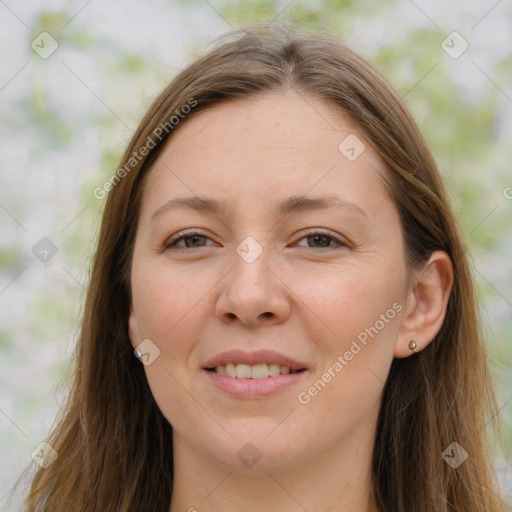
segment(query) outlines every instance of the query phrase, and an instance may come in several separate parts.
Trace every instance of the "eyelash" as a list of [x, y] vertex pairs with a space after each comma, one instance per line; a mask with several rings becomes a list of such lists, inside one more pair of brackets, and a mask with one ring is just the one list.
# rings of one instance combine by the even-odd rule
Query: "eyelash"
[[[166, 243], [164, 249], [167, 250], [179, 250], [194, 249], [193, 247], [191, 248], [174, 245], [179, 241], [196, 236], [207, 238], [210, 238], [203, 233], [196, 231], [194, 232], [180, 232], [178, 233]], [[320, 235], [328, 238], [336, 242], [337, 246], [331, 246], [320, 248], [319, 249], [323, 250], [334, 249], [338, 249], [349, 246], [349, 244], [335, 237], [328, 233], [320, 231], [316, 231], [307, 234], [300, 238], [299, 241], [305, 239], [314, 237]], [[316, 249], [313, 247], [305, 247], [308, 249]], [[198, 249], [202, 247], [197, 247]]]

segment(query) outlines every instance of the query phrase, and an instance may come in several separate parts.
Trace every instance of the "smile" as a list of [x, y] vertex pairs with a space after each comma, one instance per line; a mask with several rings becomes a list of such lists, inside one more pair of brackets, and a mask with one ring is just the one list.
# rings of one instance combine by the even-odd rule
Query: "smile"
[[265, 363], [253, 365], [238, 363], [234, 364], [230, 363], [225, 365], [219, 365], [214, 368], [210, 368], [209, 371], [213, 371], [220, 375], [225, 375], [229, 377], [241, 379], [262, 379], [304, 371], [304, 369], [294, 370], [287, 366], [276, 363], [267, 364]]

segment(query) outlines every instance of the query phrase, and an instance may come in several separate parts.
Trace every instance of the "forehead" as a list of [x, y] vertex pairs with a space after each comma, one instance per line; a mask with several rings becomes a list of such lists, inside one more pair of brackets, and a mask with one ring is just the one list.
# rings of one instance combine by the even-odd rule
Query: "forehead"
[[379, 201], [389, 199], [382, 181], [383, 165], [363, 134], [350, 123], [349, 119], [325, 101], [296, 94], [284, 95], [270, 95], [254, 98], [219, 103], [200, 112], [181, 126], [167, 142], [152, 167], [146, 186], [144, 202], [155, 206], [174, 197], [193, 196], [215, 196], [230, 206], [249, 204], [254, 208], [258, 199], [270, 206], [289, 196], [340, 194], [348, 201], [366, 203], [369, 209], [377, 209]]

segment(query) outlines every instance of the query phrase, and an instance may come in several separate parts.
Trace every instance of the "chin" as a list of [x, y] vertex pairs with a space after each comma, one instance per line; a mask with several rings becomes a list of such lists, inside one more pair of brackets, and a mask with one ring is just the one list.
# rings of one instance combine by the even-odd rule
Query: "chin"
[[[253, 472], [278, 470], [284, 466], [297, 464], [299, 458], [303, 457], [304, 451], [307, 447], [302, 445], [305, 441], [304, 436], [294, 436], [278, 422], [267, 421], [252, 429], [227, 429], [233, 437], [224, 436], [222, 440], [218, 440], [207, 444], [210, 455], [229, 471], [245, 472], [247, 469]], [[281, 432], [277, 431], [282, 428]]]

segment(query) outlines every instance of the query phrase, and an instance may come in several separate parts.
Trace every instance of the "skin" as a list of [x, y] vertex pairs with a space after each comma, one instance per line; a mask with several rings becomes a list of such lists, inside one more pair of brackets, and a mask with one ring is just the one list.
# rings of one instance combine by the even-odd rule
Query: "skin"
[[[435, 251], [424, 269], [413, 271], [406, 267], [398, 213], [382, 182], [383, 164], [364, 136], [353, 128], [349, 121], [321, 100], [289, 94], [219, 104], [180, 126], [156, 160], [146, 183], [135, 242], [131, 278], [133, 297], [129, 320], [130, 336], [133, 348], [148, 338], [161, 352], [144, 370], [156, 402], [173, 427], [175, 483], [170, 511], [317, 511], [372, 512], [378, 510], [371, 489], [371, 456], [382, 391], [393, 358], [410, 356], [409, 341], [414, 338], [420, 351], [433, 339], [443, 323], [453, 273], [448, 255]], [[307, 364], [307, 370], [299, 383], [263, 399], [232, 398], [213, 387], [201, 367], [209, 358], [233, 348], [249, 351], [267, 347]], [[298, 394], [309, 389], [350, 348], [357, 335], [380, 319], [396, 302], [401, 310], [390, 320], [307, 404], [299, 403]], [[319, 197], [334, 194], [362, 209], [339, 207], [276, 215], [271, 207], [291, 196]], [[226, 202], [226, 214], [214, 214], [184, 209], [165, 209], [151, 219], [151, 215], [169, 200], [189, 196], [204, 196]], [[349, 161], [337, 148], [349, 133], [355, 133], [367, 148], [355, 161]], [[264, 251], [250, 264], [237, 253], [236, 248], [250, 235]], [[250, 441], [263, 456], [253, 467], [245, 467], [236, 455]], [[201, 232], [168, 248], [170, 237], [184, 229]], [[312, 237], [319, 231], [334, 238]]]

